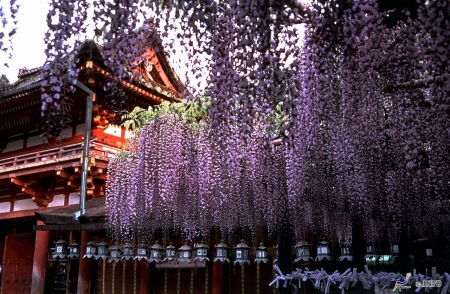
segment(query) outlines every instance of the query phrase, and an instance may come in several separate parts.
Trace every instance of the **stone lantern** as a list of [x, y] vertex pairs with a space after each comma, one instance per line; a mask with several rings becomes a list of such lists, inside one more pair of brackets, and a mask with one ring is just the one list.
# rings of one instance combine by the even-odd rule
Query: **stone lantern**
[[256, 255], [255, 262], [257, 263], [264, 262], [262, 263], [267, 263], [269, 262], [268, 257], [268, 248], [264, 246], [263, 242], [261, 242], [259, 247], [256, 248]]
[[225, 244], [223, 238], [220, 243], [215, 246], [216, 250], [216, 257], [214, 260], [214, 262], [218, 261], [223, 262], [228, 261], [226, 262], [230, 262], [228, 258], [228, 249], [229, 247]]
[[240, 264], [242, 266], [246, 263], [248, 263], [250, 266], [250, 260], [248, 259], [250, 247], [246, 244], [244, 239], [242, 239], [240, 244], [237, 245], [235, 249], [236, 255], [236, 261], [234, 262], [235, 266], [236, 264]]
[[148, 261], [149, 262], [162, 263], [162, 258], [163, 252], [164, 250], [162, 246], [160, 245], [158, 239], [157, 241], [156, 239], [155, 244], [152, 245], [150, 249], [150, 257]]
[[143, 259], [148, 260], [148, 249], [146, 245], [144, 244], [139, 244], [137, 250], [137, 254], [135, 258], [136, 260], [141, 261]]
[[209, 258], [207, 256], [208, 246], [205, 244], [196, 244], [194, 247], [196, 252], [196, 256], [194, 260], [194, 261], [198, 260], [202, 261], [204, 260], [208, 260], [209, 262]]
[[99, 243], [97, 245], [97, 254], [95, 257], [95, 259], [101, 259], [105, 260], [108, 259], [109, 253], [109, 245], [104, 239]]
[[181, 262], [186, 262], [191, 263], [192, 261], [192, 247], [186, 244], [188, 243], [186, 242], [185, 241], [184, 245], [179, 248], [179, 251], [180, 253], [178, 261]]
[[119, 262], [121, 259], [121, 252], [120, 247], [117, 243], [115, 244], [110, 246], [109, 249], [109, 255], [108, 262]]
[[320, 261], [324, 260], [324, 259], [328, 261], [332, 261], [333, 259], [331, 255], [331, 250], [329, 242], [325, 241], [320, 241], [318, 244], [317, 248], [317, 252], [316, 261]]
[[52, 256], [54, 258], [66, 258], [67, 256], [67, 246], [68, 242], [62, 239], [62, 235], [59, 240], [55, 243], [55, 251]]
[[82, 257], [85, 258], [95, 258], [97, 251], [97, 243], [93, 241], [91, 241], [86, 244], [86, 254]]
[[296, 258], [294, 261], [294, 262], [305, 261], [313, 260], [313, 259], [310, 255], [310, 247], [312, 246], [305, 241], [299, 241], [295, 246], [296, 254]]
[[71, 258], [79, 258], [80, 256], [80, 245], [75, 241], [77, 240], [73, 240], [72, 244], [69, 245], [69, 253], [68, 257]]
[[134, 244], [132, 243], [126, 243], [124, 246], [123, 254], [121, 259], [124, 260], [130, 260], [134, 259]]
[[177, 247], [173, 246], [172, 242], [170, 242], [170, 245], [166, 247], [165, 252], [166, 250], [166, 258], [165, 256], [164, 261], [172, 261], [176, 259], [176, 248]]

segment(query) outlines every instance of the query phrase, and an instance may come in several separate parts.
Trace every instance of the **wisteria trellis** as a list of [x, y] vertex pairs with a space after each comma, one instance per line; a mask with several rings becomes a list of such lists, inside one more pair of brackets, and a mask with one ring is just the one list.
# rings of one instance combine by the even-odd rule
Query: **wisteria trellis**
[[[449, 219], [449, 165], [450, 154], [449, 91], [450, 5], [446, 0], [421, 0], [414, 5], [385, 11], [378, 5], [384, 1], [361, 0], [310, 1], [307, 10], [296, 5], [302, 1], [247, 0], [221, 1], [216, 0], [188, 1], [113, 1], [95, 0], [96, 20], [105, 37], [105, 59], [118, 78], [131, 78], [126, 71], [138, 53], [135, 44], [142, 39], [155, 40], [155, 28], [160, 32], [166, 49], [173, 54], [176, 49], [171, 36], [177, 35], [189, 57], [188, 64], [197, 77], [207, 81], [206, 95], [212, 98], [209, 110], [210, 121], [200, 132], [192, 133], [174, 117], [166, 117], [149, 125], [128, 155], [114, 159], [110, 167], [108, 195], [110, 224], [117, 232], [131, 234], [154, 227], [178, 225], [188, 229], [219, 225], [226, 231], [237, 226], [257, 226], [264, 223], [274, 226], [285, 213], [289, 215], [298, 239], [310, 229], [337, 236], [341, 241], [350, 241], [350, 221], [353, 216], [364, 219], [366, 239], [376, 239], [385, 229], [393, 240], [401, 230], [420, 235], [445, 229]], [[65, 100], [60, 92], [65, 89], [63, 75], [70, 59], [64, 57], [71, 48], [64, 46], [70, 36], [82, 30], [86, 1], [63, 1], [57, 2], [61, 21], [52, 24], [47, 40], [51, 48], [45, 73], [56, 73], [44, 84], [43, 111], [49, 118], [49, 126], [58, 125], [64, 118]], [[283, 102], [286, 122], [281, 129], [285, 149], [275, 152], [269, 145], [275, 134], [270, 121], [272, 109], [279, 100]], [[112, 109], [119, 110], [124, 101], [120, 94], [111, 97]], [[153, 18], [142, 26], [135, 16], [145, 12]], [[305, 23], [305, 40], [300, 39], [297, 23]], [[118, 86], [110, 83], [111, 93], [120, 93]], [[178, 35], [167, 33], [181, 26]], [[198, 93], [190, 84], [193, 97]]]

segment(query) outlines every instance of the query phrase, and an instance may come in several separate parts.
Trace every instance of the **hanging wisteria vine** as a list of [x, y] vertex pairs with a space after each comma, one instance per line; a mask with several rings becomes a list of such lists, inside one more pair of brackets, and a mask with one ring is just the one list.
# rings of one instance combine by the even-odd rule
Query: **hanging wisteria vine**
[[[351, 243], [352, 221], [357, 220], [363, 224], [366, 239], [374, 240], [387, 233], [391, 240], [402, 234], [421, 236], [445, 230], [449, 221], [450, 131], [449, 111], [450, 103], [450, 4], [444, 0], [422, 0], [396, 6], [380, 0], [314, 0], [305, 5], [298, 1], [253, 0], [143, 1], [115, 1], [97, 0], [94, 5], [96, 25], [104, 39], [104, 63], [118, 79], [133, 79], [129, 69], [140, 62], [140, 50], [161, 41], [172, 56], [181, 48], [187, 57], [182, 61], [200, 83], [187, 85], [186, 97], [195, 100], [204, 84], [209, 101], [208, 121], [193, 129], [176, 115], [168, 113], [148, 123], [126, 153], [114, 159], [110, 165], [107, 197], [110, 228], [119, 236], [134, 238], [136, 233], [143, 236], [158, 227], [179, 226], [190, 232], [218, 225], [226, 233], [239, 226], [254, 228], [263, 224], [274, 227], [287, 216], [294, 229], [296, 238], [302, 238], [313, 232]], [[50, 126], [60, 124], [60, 113], [66, 108], [63, 83], [66, 71], [76, 78], [75, 62], [68, 57], [68, 39], [82, 31], [87, 1], [52, 1], [53, 8], [58, 8], [60, 20], [54, 24], [54, 12], [49, 14], [50, 31], [47, 36], [49, 62], [44, 66], [43, 109]], [[115, 112], [127, 107], [119, 83], [109, 82], [110, 103]], [[273, 110], [278, 105], [282, 105], [284, 119], [279, 129], [275, 129]], [[278, 135], [284, 140], [277, 150], [270, 143]], [[137, 20], [139, 15], [145, 15], [143, 24]], [[305, 37], [299, 32], [305, 26]]]

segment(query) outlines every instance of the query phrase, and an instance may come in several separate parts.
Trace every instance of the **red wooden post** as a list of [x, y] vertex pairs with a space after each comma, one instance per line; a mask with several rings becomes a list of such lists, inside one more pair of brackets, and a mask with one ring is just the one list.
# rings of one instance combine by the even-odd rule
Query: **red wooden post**
[[218, 261], [214, 262], [213, 261], [213, 265], [212, 290], [212, 294], [224, 294], [224, 266], [222, 262]]
[[82, 258], [86, 253], [86, 244], [90, 241], [91, 237], [91, 231], [86, 230], [82, 230], [82, 233], [80, 245], [81, 250], [80, 251], [80, 258], [78, 275], [77, 294], [89, 294], [89, 286], [91, 270], [91, 258]]
[[151, 263], [148, 263], [144, 258], [141, 262], [141, 268], [140, 287], [140, 294], [148, 294], [150, 293], [150, 289], [151, 269]]
[[[36, 294], [44, 294], [47, 265], [49, 240], [49, 231], [42, 231], [38, 230], [40, 231], [36, 231], [35, 246], [33, 262], [32, 280], [31, 289], [31, 293]], [[47, 210], [47, 205], [39, 205], [39, 211], [43, 211]], [[41, 225], [45, 224], [41, 221], [38, 221], [37, 224]]]

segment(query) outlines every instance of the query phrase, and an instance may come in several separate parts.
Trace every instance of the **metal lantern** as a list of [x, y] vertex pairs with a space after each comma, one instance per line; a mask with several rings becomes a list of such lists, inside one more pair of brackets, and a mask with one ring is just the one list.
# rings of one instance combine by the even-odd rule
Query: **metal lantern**
[[92, 258], [96, 256], [97, 250], [97, 243], [93, 241], [91, 241], [86, 244], [86, 254], [82, 257], [85, 258]]
[[162, 263], [162, 257], [164, 249], [161, 245], [160, 246], [158, 239], [157, 241], [156, 239], [155, 244], [152, 245], [150, 249], [150, 259], [147, 261], [150, 262]]
[[325, 241], [320, 241], [318, 244], [317, 248], [317, 252], [316, 261], [320, 261], [324, 260], [324, 259], [328, 261], [332, 261], [333, 259], [331, 255], [331, 251], [330, 247], [329, 242]]
[[347, 244], [342, 244], [341, 249], [341, 255], [338, 259], [338, 261], [344, 261], [346, 260], [351, 262], [353, 260], [353, 256], [351, 251], [351, 247]]
[[71, 258], [79, 258], [80, 256], [80, 245], [75, 241], [77, 240], [73, 240], [72, 244], [69, 245], [69, 253], [68, 257]]
[[135, 259], [141, 261], [143, 259], [148, 260], [148, 249], [146, 245], [144, 244], [139, 244], [137, 250], [137, 254], [135, 258]]
[[223, 238], [220, 243], [216, 245], [215, 244], [216, 252], [216, 257], [214, 260], [214, 262], [218, 261], [222, 262], [226, 262], [224, 261], [230, 262], [228, 258], [228, 249], [229, 247], [225, 244]]
[[67, 246], [68, 242], [62, 239], [62, 235], [59, 240], [55, 243], [55, 250], [53, 254], [52, 255], [53, 258], [57, 258], [58, 257], [62, 259], [63, 258], [67, 257]]
[[245, 243], [244, 244], [245, 240], [242, 239], [240, 244], [237, 245], [235, 249], [236, 253], [236, 261], [234, 262], [235, 266], [236, 264], [240, 264], [242, 266], [246, 263], [248, 263], [250, 266], [250, 260], [248, 259], [250, 247]]
[[395, 260], [399, 258], [399, 242], [397, 241], [393, 241], [391, 244], [391, 255], [389, 257], [389, 262], [391, 263], [395, 262]]
[[303, 260], [301, 261], [306, 261], [313, 260], [313, 259], [310, 255], [310, 247], [312, 246], [305, 241], [300, 241], [295, 245], [296, 253], [296, 259], [293, 261], [296, 262]]
[[172, 261], [176, 259], [176, 248], [177, 247], [173, 246], [172, 241], [169, 246], [167, 246], [165, 250], [166, 252], [166, 258], [165, 256], [164, 261]]
[[204, 244], [195, 244], [194, 248], [195, 248], [196, 253], [196, 257], [195, 257], [194, 261], [198, 260], [202, 261], [204, 260], [208, 260], [209, 262], [209, 258], [207, 257], [208, 245]]
[[124, 260], [124, 259], [127, 260], [134, 259], [134, 247], [135, 247], [133, 243], [126, 243], [124, 246], [123, 254], [121, 259]]
[[262, 262], [264, 263], [268, 263], [269, 261], [267, 257], [268, 257], [268, 251], [267, 247], [264, 246], [263, 242], [261, 242], [259, 247], [256, 248], [256, 255], [255, 262], [258, 263]]
[[109, 245], [103, 238], [101, 242], [97, 244], [97, 254], [95, 257], [95, 259], [101, 259], [105, 260], [108, 259], [109, 251], [108, 249]]
[[186, 242], [185, 241], [184, 245], [179, 248], [180, 253], [178, 261], [181, 262], [188, 262], [188, 263], [192, 262], [192, 247], [186, 244], [188, 243]]
[[108, 262], [119, 262], [121, 259], [121, 252], [120, 247], [117, 243], [115, 244], [110, 246], [109, 249], [109, 255]]
[[377, 254], [376, 249], [373, 243], [372, 242], [368, 242], [366, 246], [366, 251], [367, 253], [364, 258], [366, 259], [366, 263], [369, 265], [375, 265], [378, 259], [379, 260], [381, 255]]

